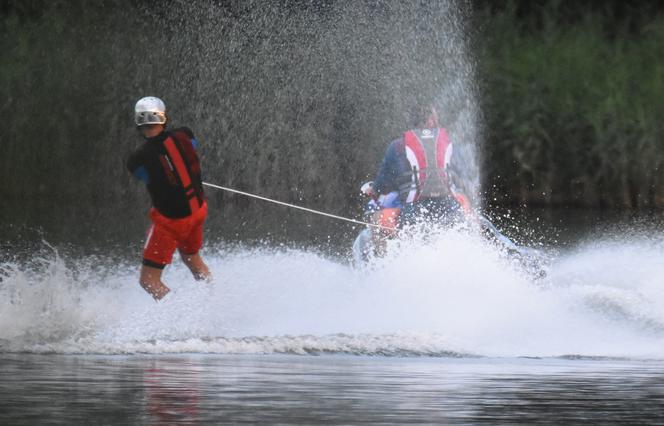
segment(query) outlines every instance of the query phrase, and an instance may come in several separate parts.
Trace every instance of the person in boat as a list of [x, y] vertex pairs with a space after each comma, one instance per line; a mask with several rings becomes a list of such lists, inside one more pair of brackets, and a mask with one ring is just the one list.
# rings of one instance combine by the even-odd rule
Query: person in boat
[[440, 126], [436, 109], [430, 104], [419, 104], [410, 111], [410, 128], [400, 137], [389, 144], [378, 172], [372, 184], [363, 188], [363, 193], [371, 197], [369, 207], [372, 211], [372, 222], [382, 226], [377, 232], [372, 232], [375, 250], [379, 254], [384, 250], [385, 240], [395, 235], [397, 228], [423, 221], [441, 223], [449, 223], [464, 216], [472, 214], [471, 205], [468, 197], [454, 185], [449, 172], [452, 161], [453, 145], [446, 130]]
[[203, 224], [207, 215], [207, 205], [202, 184], [200, 162], [196, 151], [197, 143], [191, 130], [185, 127], [166, 131], [166, 109], [163, 101], [155, 97], [144, 97], [135, 104], [135, 124], [145, 140], [141, 146], [131, 154], [127, 162], [127, 167], [132, 174], [145, 183], [153, 205], [149, 212], [151, 223], [144, 248], [139, 283], [158, 302], [171, 290], [160, 280], [165, 266], [171, 263], [174, 252], [178, 250], [184, 262], [197, 280], [212, 278], [208, 267], [199, 254], [203, 240]]
[[473, 210], [470, 200], [455, 184], [453, 170], [463, 165], [456, 162], [453, 156], [453, 145], [445, 129], [440, 127], [436, 110], [430, 105], [417, 105], [410, 113], [411, 128], [400, 137], [390, 143], [374, 181], [365, 183], [360, 192], [371, 198], [365, 211], [370, 217], [369, 221], [381, 228], [372, 227], [362, 230], [353, 244], [353, 254], [356, 262], [363, 265], [372, 255], [383, 256], [387, 239], [394, 237], [400, 227], [421, 222], [429, 223], [450, 224], [462, 219], [474, 225], [488, 239], [505, 249], [506, 253], [519, 261], [536, 279], [547, 276], [548, 258], [537, 250], [520, 246], [501, 233], [489, 219]]

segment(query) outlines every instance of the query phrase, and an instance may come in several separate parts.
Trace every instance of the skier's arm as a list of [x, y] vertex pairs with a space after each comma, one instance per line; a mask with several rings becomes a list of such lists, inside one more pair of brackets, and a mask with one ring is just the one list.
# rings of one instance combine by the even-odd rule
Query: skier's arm
[[397, 182], [400, 171], [399, 166], [398, 147], [397, 147], [399, 140], [392, 142], [387, 149], [380, 167], [375, 179], [374, 180], [374, 191], [378, 194], [386, 194], [399, 188]]

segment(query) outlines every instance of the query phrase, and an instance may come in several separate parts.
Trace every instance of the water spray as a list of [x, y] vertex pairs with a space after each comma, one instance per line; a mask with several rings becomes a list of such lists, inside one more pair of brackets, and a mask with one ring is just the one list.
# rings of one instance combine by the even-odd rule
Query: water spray
[[[246, 196], [257, 199], [292, 208], [331, 218], [378, 229], [383, 229], [393, 231], [393, 229], [382, 225], [365, 222], [336, 215], [317, 210], [304, 207], [293, 204], [280, 201], [227, 187], [206, 182], [202, 182], [203, 185], [217, 189]], [[528, 257], [540, 257], [535, 250], [519, 246], [512, 241], [498, 230], [491, 222], [491, 221], [482, 215], [478, 215], [478, 222], [483, 229], [494, 237], [499, 244], [509, 251]]]

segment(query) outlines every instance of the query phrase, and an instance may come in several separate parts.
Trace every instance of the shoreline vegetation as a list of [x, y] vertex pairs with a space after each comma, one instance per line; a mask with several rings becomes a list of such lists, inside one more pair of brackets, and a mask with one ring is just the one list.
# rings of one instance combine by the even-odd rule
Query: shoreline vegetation
[[[477, 130], [482, 198], [488, 206], [555, 208], [565, 207], [646, 211], [664, 210], [664, 9], [656, 0], [631, 6], [619, 1], [513, 1], [497, 6], [489, 1], [459, 2], [458, 18], [448, 18], [451, 3], [411, 6], [385, 2], [350, 6], [340, 1], [297, 1], [267, 6], [251, 1], [231, 5], [175, 0], [164, 2], [6, 1], [0, 8], [0, 100], [0, 137], [4, 151], [0, 159], [0, 220], [4, 223], [77, 223], [107, 223], [113, 229], [142, 228], [144, 224], [135, 217], [148, 202], [145, 194], [124, 169], [124, 158], [139, 142], [131, 123], [131, 108], [138, 96], [163, 94], [176, 124], [190, 125], [203, 143], [202, 159], [213, 182], [339, 214], [360, 213], [359, 184], [373, 176], [388, 142], [402, 131], [404, 112], [414, 92], [443, 87], [447, 80], [468, 70], [454, 67], [456, 44], [468, 40], [482, 126]], [[264, 220], [270, 216], [262, 204], [228, 194], [208, 193], [231, 231], [239, 223]], [[421, 37], [441, 28], [454, 27], [454, 32], [422, 44]], [[291, 214], [278, 211], [273, 222]]]
[[584, 5], [570, 6], [570, 2], [537, 2], [524, 12], [522, 2], [512, 2], [499, 11], [491, 11], [488, 6], [478, 11], [478, 21], [483, 25], [482, 46], [479, 62], [486, 127], [485, 168], [491, 196], [501, 203], [548, 206], [574, 206], [644, 210], [664, 208], [664, 17], [662, 8], [646, 7], [649, 2], [638, 2], [631, 6], [625, 2], [588, 2]]

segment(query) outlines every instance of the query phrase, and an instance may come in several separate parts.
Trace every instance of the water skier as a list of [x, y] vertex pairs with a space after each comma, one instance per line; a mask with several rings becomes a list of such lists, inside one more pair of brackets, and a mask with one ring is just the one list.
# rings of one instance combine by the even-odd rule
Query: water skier
[[145, 183], [153, 205], [149, 214], [152, 221], [144, 248], [139, 282], [144, 289], [159, 302], [170, 290], [160, 279], [165, 266], [171, 263], [173, 254], [177, 248], [184, 262], [197, 280], [211, 279], [210, 271], [199, 254], [203, 239], [203, 224], [207, 215], [207, 205], [202, 186], [200, 162], [196, 152], [197, 142], [191, 130], [185, 127], [166, 131], [166, 111], [164, 101], [155, 97], [144, 97], [135, 104], [135, 124], [145, 139], [144, 143], [128, 158], [127, 166], [130, 172]]

